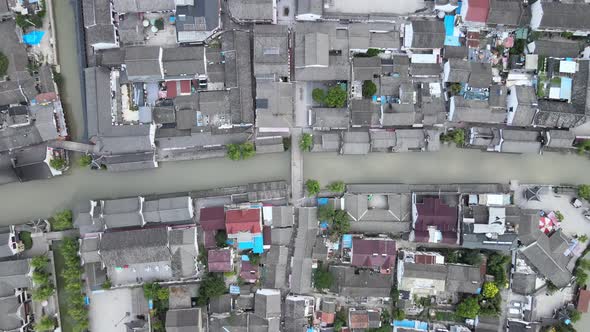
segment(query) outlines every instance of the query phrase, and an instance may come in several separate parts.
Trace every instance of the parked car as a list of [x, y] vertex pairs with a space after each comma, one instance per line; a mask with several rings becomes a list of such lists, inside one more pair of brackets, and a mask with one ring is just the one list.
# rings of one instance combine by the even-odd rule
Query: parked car
[[571, 205], [576, 208], [578, 208], [582, 207], [582, 202], [577, 198], [573, 198], [571, 202]]
[[586, 219], [590, 221], [590, 209], [588, 209], [584, 211], [583, 214]]

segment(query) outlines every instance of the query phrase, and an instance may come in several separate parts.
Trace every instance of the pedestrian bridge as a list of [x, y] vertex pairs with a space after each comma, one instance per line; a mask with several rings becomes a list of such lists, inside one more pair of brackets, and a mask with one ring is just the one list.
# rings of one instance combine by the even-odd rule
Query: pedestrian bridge
[[89, 144], [70, 141], [55, 140], [47, 143], [49, 147], [62, 149], [84, 153], [94, 154], [98, 152], [98, 146]]

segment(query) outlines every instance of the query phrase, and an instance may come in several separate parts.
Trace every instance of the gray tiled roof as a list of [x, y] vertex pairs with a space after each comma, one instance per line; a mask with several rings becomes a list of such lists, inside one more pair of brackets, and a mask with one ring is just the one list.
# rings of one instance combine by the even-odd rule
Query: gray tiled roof
[[370, 138], [368, 132], [344, 132], [343, 139], [342, 154], [367, 154], [370, 149]]
[[256, 79], [256, 126], [259, 128], [263, 127], [276, 128], [289, 128], [293, 126], [294, 120], [293, 116], [295, 91], [293, 84], [289, 83], [270, 81], [272, 80]]
[[161, 223], [174, 223], [185, 222], [190, 223], [193, 215], [192, 204], [192, 199], [188, 196], [179, 196], [181, 197], [165, 198], [156, 200], [144, 201], [142, 212], [144, 216], [145, 222]]
[[120, 13], [139, 12], [152, 12], [167, 11], [171, 11], [175, 9], [175, 4], [174, 0], [113, 0], [114, 10]]
[[575, 30], [590, 30], [590, 23], [587, 18], [590, 16], [590, 6], [583, 3], [548, 2], [547, 2], [540, 2], [542, 9], [542, 18], [539, 27], [541, 29], [552, 29]]
[[201, 314], [201, 308], [188, 308], [186, 309], [171, 309], [167, 311], [166, 316], [166, 332], [180, 332], [199, 331], [202, 329]]
[[536, 242], [521, 249], [521, 253], [532, 266], [542, 275], [547, 278], [558, 287], [565, 287], [571, 280], [573, 267], [569, 262], [576, 259], [571, 254], [566, 256], [565, 253], [569, 246], [571, 240], [559, 230], [550, 237], [544, 235], [540, 235]]
[[557, 148], [572, 148], [575, 137], [574, 133], [570, 131], [558, 130], [550, 130], [549, 133], [550, 139], [547, 145], [548, 147]]
[[165, 77], [175, 77], [191, 79], [200, 74], [205, 74], [205, 63], [204, 59], [205, 51], [204, 47], [200, 46], [192, 46], [188, 47], [183, 47], [167, 48], [163, 49], [162, 58], [164, 73]]
[[273, 1], [269, 0], [252, 0], [248, 1], [234, 0], [228, 0], [228, 7], [230, 15], [235, 19], [241, 21], [245, 21], [268, 22], [273, 20], [273, 13], [274, 9], [273, 5]]
[[466, 99], [462, 96], [454, 96], [452, 99], [452, 105], [454, 102], [454, 110], [451, 108], [450, 120], [454, 122], [492, 123], [496, 123], [500, 124], [506, 121], [507, 114], [505, 110], [493, 110], [489, 107], [489, 103], [485, 101], [470, 99]]
[[294, 210], [293, 206], [273, 206], [272, 209], [273, 227], [289, 227], [293, 225]]
[[165, 230], [156, 228], [104, 233], [100, 244], [100, 251], [103, 261], [106, 266], [111, 268], [140, 263], [152, 263], [170, 261], [170, 251], [167, 246], [168, 240], [168, 235]]
[[30, 288], [32, 285], [31, 279], [28, 275], [30, 271], [29, 259], [20, 259], [13, 261], [6, 261], [0, 262], [0, 297], [6, 297], [4, 296], [14, 295], [15, 289], [20, 288]]
[[444, 43], [445, 35], [443, 22], [439, 20], [415, 20], [411, 22], [412, 26], [413, 34], [411, 48], [442, 48]]
[[510, 26], [520, 26], [528, 24], [530, 19], [530, 12], [522, 7], [522, 1], [518, 0], [490, 0], [490, 7], [487, 22], [487, 24], [492, 24]]
[[344, 108], [311, 108], [312, 116], [312, 125], [314, 128], [329, 129], [346, 129], [349, 127], [350, 117], [348, 110]]
[[333, 275], [335, 280], [330, 290], [340, 294], [345, 294], [349, 297], [357, 298], [360, 297], [389, 297], [389, 291], [393, 283], [393, 274], [385, 274], [375, 273], [366, 270], [362, 270], [357, 274], [353, 267], [339, 266], [330, 266], [329, 270]]
[[281, 294], [279, 290], [273, 289], [260, 289], [256, 292], [255, 299], [254, 310], [256, 314], [261, 317], [266, 318], [281, 317]]
[[162, 49], [159, 47], [150, 46], [152, 47], [128, 47], [125, 51], [125, 62], [127, 78], [131, 81], [145, 82], [158, 81], [163, 79], [163, 74], [161, 66]]
[[289, 76], [288, 31], [287, 26], [281, 25], [256, 25], [254, 28], [254, 39], [253, 43], [254, 55], [254, 76], [268, 75]]
[[462, 83], [468, 83], [471, 72], [471, 66], [469, 61], [458, 59], [453, 58], [449, 60], [449, 65], [450, 69], [448, 77], [444, 78], [449, 82]]
[[541, 56], [548, 56], [564, 58], [567, 57], [577, 57], [583, 49], [582, 45], [578, 41], [574, 41], [565, 39], [541, 39], [534, 41], [534, 53], [535, 53]]

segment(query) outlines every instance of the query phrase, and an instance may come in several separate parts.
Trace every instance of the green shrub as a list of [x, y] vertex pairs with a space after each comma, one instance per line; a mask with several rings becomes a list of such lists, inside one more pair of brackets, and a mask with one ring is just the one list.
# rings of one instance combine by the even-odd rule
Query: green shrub
[[91, 155], [84, 155], [82, 156], [81, 156], [78, 162], [79, 166], [83, 167], [87, 167], [91, 165], [93, 160]]
[[332, 192], [344, 192], [345, 190], [345, 185], [343, 181], [338, 181], [330, 183], [326, 188]]
[[313, 140], [312, 135], [308, 133], [304, 133], [301, 137], [299, 142], [299, 146], [302, 151], [311, 151], [313, 147]]
[[441, 134], [440, 139], [443, 142], [453, 142], [459, 147], [463, 146], [465, 143], [465, 134], [464, 130], [460, 129], [456, 129], [445, 133]]
[[56, 157], [57, 158], [52, 158], [49, 163], [49, 165], [53, 168], [57, 170], [63, 170], [67, 166], [67, 162], [64, 158]]
[[227, 144], [227, 154], [228, 158], [235, 161], [248, 159], [254, 156], [256, 152], [255, 151], [254, 144], [251, 142], [246, 142], [239, 144]]
[[20, 239], [23, 243], [26, 250], [27, 250], [31, 249], [33, 245], [33, 241], [31, 235], [31, 233], [27, 231], [22, 231], [20, 232], [19, 233], [19, 237]]
[[72, 212], [71, 210], [64, 210], [60, 212], [59, 212], [49, 220], [51, 227], [53, 231], [59, 231], [71, 229], [73, 227]]
[[34, 329], [36, 332], [53, 331], [55, 331], [54, 330], [56, 326], [55, 321], [56, 320], [46, 315], [42, 315], [39, 319], [38, 318], [34, 324]]
[[460, 317], [473, 319], [474, 318], [479, 314], [480, 310], [480, 306], [476, 297], [470, 297], [465, 299], [457, 306], [456, 313]]
[[155, 21], [154, 26], [159, 30], [163, 30], [164, 28], [164, 22], [163, 18], [159, 18]]

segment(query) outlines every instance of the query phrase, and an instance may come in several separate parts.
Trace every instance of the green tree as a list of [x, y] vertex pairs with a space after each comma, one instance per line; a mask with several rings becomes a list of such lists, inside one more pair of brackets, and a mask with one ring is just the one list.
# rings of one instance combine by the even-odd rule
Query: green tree
[[480, 264], [481, 264], [482, 258], [480, 253], [479, 250], [464, 250], [461, 254], [461, 261], [462, 263], [476, 266]]
[[32, 274], [32, 279], [35, 285], [45, 285], [49, 283], [49, 276], [46, 272], [42, 271], [35, 270]]
[[26, 28], [33, 26], [33, 23], [29, 20], [27, 16], [21, 14], [17, 14], [16, 17], [16, 23], [21, 29], [26, 30]]
[[312, 90], [312, 100], [319, 104], [323, 104], [324, 100], [326, 96], [324, 89], [318, 88], [316, 88]]
[[333, 221], [332, 219], [331, 229], [334, 234], [338, 236], [348, 233], [350, 230], [350, 220], [349, 220], [347, 212], [344, 210], [336, 210], [334, 216]]
[[308, 192], [311, 196], [317, 195], [320, 192], [321, 188], [319, 183], [317, 180], [309, 179], [306, 182], [306, 188]]
[[112, 286], [112, 282], [108, 279], [107, 279], [102, 283], [101, 287], [102, 289], [107, 290], [111, 288]]
[[404, 320], [405, 318], [405, 314], [404, 310], [399, 308], [395, 308], [393, 312], [393, 316], [394, 320]]
[[344, 192], [345, 188], [345, 185], [343, 181], [338, 181], [330, 183], [327, 187], [327, 189], [332, 192]]
[[476, 297], [471, 297], [464, 299], [457, 307], [456, 314], [461, 317], [465, 318], [469, 318], [473, 319], [474, 318], [478, 315], [480, 310], [480, 306]]
[[245, 142], [241, 144], [229, 144], [226, 146], [227, 150], [227, 154], [228, 158], [235, 161], [240, 160], [248, 159], [254, 156], [256, 152], [255, 153], [255, 148], [253, 142]]
[[315, 288], [319, 290], [328, 289], [331, 287], [334, 281], [334, 278], [332, 274], [328, 269], [327, 267], [323, 267], [321, 263], [316, 270], [314, 272], [313, 276], [314, 284]]
[[204, 305], [208, 303], [211, 298], [217, 297], [222, 295], [227, 292], [227, 288], [224, 281], [223, 277], [217, 274], [210, 273], [204, 277], [201, 283], [199, 290], [199, 295], [197, 299], [197, 304]]
[[377, 92], [377, 88], [375, 84], [375, 83], [370, 80], [366, 80], [363, 82], [362, 89], [362, 94], [364, 98], [371, 98]]
[[244, 142], [246, 143], [242, 143], [240, 147], [241, 147], [242, 155], [242, 159], [248, 159], [254, 157], [256, 152], [255, 153], [255, 148], [253, 143], [251, 142]]
[[[70, 229], [73, 227], [72, 214], [72, 210], [64, 210], [57, 213], [49, 220], [51, 227], [53, 231], [60, 231]], [[75, 254], [77, 255], [77, 244], [76, 246], [76, 250]]]
[[460, 83], [452, 83], [450, 86], [451, 95], [455, 96], [460, 94], [462, 87]]
[[498, 288], [494, 283], [490, 282], [485, 282], [483, 285], [483, 291], [482, 293], [484, 297], [489, 299], [493, 298], [499, 293], [499, 289]]
[[555, 215], [557, 219], [561, 222], [564, 220], [564, 215], [559, 211], [555, 211]]
[[159, 30], [163, 30], [164, 28], [164, 20], [161, 18], [159, 18], [155, 21], [154, 26]]
[[312, 135], [308, 133], [304, 133], [301, 137], [299, 142], [299, 146], [302, 151], [311, 151], [313, 147], [313, 140]]
[[584, 235], [579, 236], [578, 240], [583, 243], [584, 243], [588, 240], [588, 236], [586, 234], [582, 234]]
[[569, 311], [568, 309], [569, 316], [572, 322], [574, 323], [578, 322], [581, 318], [581, 313], [575, 309], [570, 309]]
[[7, 73], [8, 68], [9, 64], [9, 61], [7, 57], [4, 53], [0, 52], [0, 76], [4, 77]]
[[342, 328], [347, 325], [347, 315], [346, 310], [342, 309], [337, 312], [336, 313], [334, 323], [334, 331], [339, 332], [337, 331], [341, 331]]
[[67, 162], [64, 158], [56, 157], [57, 158], [52, 158], [49, 163], [51, 167], [57, 170], [63, 170], [67, 166]]
[[216, 246], [221, 248], [226, 247], [227, 247], [227, 234], [225, 230], [218, 230], [215, 235], [216, 245]]
[[78, 161], [79, 166], [83, 167], [87, 167], [91, 165], [93, 160], [91, 155], [82, 155]]
[[583, 269], [579, 268], [577, 268], [574, 274], [576, 282], [579, 286], [584, 286], [586, 283], [588, 279], [588, 275]]
[[498, 285], [504, 285], [507, 280], [507, 271], [506, 266], [510, 260], [510, 256], [506, 256], [496, 253], [494, 253], [489, 256], [487, 263], [487, 273], [494, 276], [495, 282]]
[[589, 200], [590, 202], [590, 185], [584, 184], [579, 186], [578, 187], [578, 196], [586, 200]]
[[54, 286], [52, 284], [48, 283], [40, 287], [35, 288], [32, 293], [32, 297], [34, 301], [42, 302], [47, 300], [48, 298], [54, 294], [55, 290]]
[[33, 239], [32, 241], [31, 233], [27, 231], [20, 231], [18, 235], [20, 240], [23, 242], [26, 251], [32, 248], [33, 244]]
[[317, 211], [318, 219], [321, 221], [332, 221], [334, 217], [335, 213], [335, 211], [331, 206], [327, 205], [322, 205], [320, 206], [319, 206]]
[[369, 57], [373, 57], [383, 52], [379, 49], [373, 48], [369, 48], [366, 53], [366, 55]]
[[228, 144], [227, 147], [227, 154], [229, 158], [230, 159], [236, 161], [241, 159], [241, 154], [240, 149], [238, 144]]
[[465, 134], [464, 130], [460, 129], [457, 129], [450, 131], [447, 133], [442, 133], [440, 136], [440, 140], [443, 142], [453, 142], [459, 147], [463, 146], [465, 143]]
[[330, 88], [324, 100], [325, 104], [329, 107], [334, 108], [342, 108], [346, 106], [347, 96], [347, 92], [339, 86], [338, 85]]
[[585, 140], [578, 142], [575, 146], [577, 149], [579, 154], [583, 154], [587, 152], [590, 152], [590, 140]]
[[31, 259], [30, 264], [35, 270], [40, 270], [45, 268], [49, 262], [49, 260], [47, 256], [43, 255], [39, 256], [37, 256]]
[[42, 315], [34, 324], [34, 328], [36, 332], [50, 331], [54, 330], [56, 326], [55, 321], [55, 319], [46, 315]]

